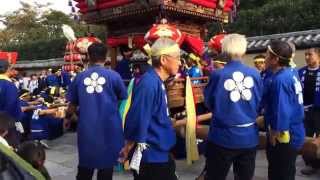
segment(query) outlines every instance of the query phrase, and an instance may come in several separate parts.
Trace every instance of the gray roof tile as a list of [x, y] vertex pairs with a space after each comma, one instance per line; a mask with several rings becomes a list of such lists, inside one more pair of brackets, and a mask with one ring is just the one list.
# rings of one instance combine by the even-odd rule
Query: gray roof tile
[[270, 43], [271, 40], [280, 40], [288, 42], [293, 42], [296, 46], [297, 49], [303, 49], [309, 47], [319, 47], [320, 45], [320, 29], [316, 29], [314, 30], [302, 31], [294, 32], [279, 34], [275, 34], [262, 36], [250, 37], [247, 38], [248, 42], [248, 52], [261, 52], [266, 50], [266, 46]]

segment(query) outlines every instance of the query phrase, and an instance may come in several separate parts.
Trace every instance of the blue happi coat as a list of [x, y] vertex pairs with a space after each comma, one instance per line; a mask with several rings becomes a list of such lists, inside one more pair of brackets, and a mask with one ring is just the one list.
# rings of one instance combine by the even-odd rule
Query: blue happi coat
[[[312, 104], [316, 107], [320, 108], [320, 68], [319, 67], [317, 71], [316, 84], [315, 89], [314, 104]], [[302, 86], [304, 86], [305, 75], [306, 75], [307, 70], [307, 66], [304, 67], [298, 70], [299, 74], [299, 78], [300, 76]]]
[[172, 126], [171, 120], [169, 116], [169, 112], [165, 87], [163, 82], [153, 68], [152, 68], [144, 74], [139, 82], [134, 88], [131, 107], [127, 115], [125, 129], [125, 139], [139, 143], [148, 143], [148, 148], [143, 151], [142, 162], [153, 163], [168, 162], [169, 154], [170, 149], [173, 147], [176, 141], [175, 132]]
[[53, 86], [51, 87], [56, 86], [61, 86], [61, 79], [57, 76], [54, 74], [50, 74], [52, 75], [48, 75], [46, 79], [46, 82], [47, 86]]
[[232, 149], [247, 148], [252, 148], [258, 145], [258, 129], [255, 123], [262, 95], [262, 81], [259, 72], [254, 69], [247, 66], [236, 60], [232, 60], [227, 63], [223, 69], [217, 70], [212, 73], [208, 84], [204, 92], [206, 106], [213, 112], [213, 117], [211, 121], [208, 139], [211, 142], [223, 147]]
[[118, 109], [118, 105], [119, 101], [127, 98], [127, 92], [123, 82], [119, 74], [111, 70], [108, 70], [101, 66], [96, 65], [88, 68], [86, 71], [79, 73], [69, 87], [67, 95], [67, 99], [73, 104], [79, 106], [78, 135], [79, 166], [90, 168], [112, 168], [115, 164], [116, 166], [119, 153], [124, 143], [122, 123]]
[[290, 140], [289, 142], [292, 147], [296, 149], [300, 149], [304, 142], [305, 132], [303, 122], [304, 117], [302, 89], [297, 71], [295, 69], [289, 68], [284, 68], [275, 73], [271, 76], [269, 81], [265, 85], [267, 89], [264, 101], [265, 103], [265, 112], [264, 114], [267, 131], [270, 129], [281, 132], [289, 131], [290, 136]]
[[0, 78], [0, 111], [6, 112], [7, 113], [11, 116], [17, 121], [20, 121], [22, 115], [20, 101], [18, 95], [18, 90], [16, 86], [15, 86], [13, 82], [11, 82], [9, 78]]

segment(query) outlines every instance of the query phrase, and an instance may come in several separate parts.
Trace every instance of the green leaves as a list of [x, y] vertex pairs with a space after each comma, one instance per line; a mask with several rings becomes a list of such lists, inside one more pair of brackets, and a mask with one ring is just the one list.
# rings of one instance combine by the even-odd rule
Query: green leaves
[[[248, 36], [266, 35], [267, 34], [281, 33], [297, 31], [313, 29], [320, 27], [320, 23], [319, 19], [320, 15], [320, 0], [242, 0], [240, 6], [239, 16], [234, 23], [226, 25], [225, 29], [229, 32], [236, 32], [245, 34]], [[214, 27], [211, 29], [215, 29]]]
[[69, 24], [75, 31], [77, 37], [83, 37], [86, 33], [89, 30], [103, 40], [105, 37], [105, 28], [103, 27], [88, 25], [82, 22], [75, 22], [72, 17], [63, 13], [63, 12], [52, 10], [46, 10], [48, 5], [41, 5], [37, 4], [33, 5], [21, 2], [22, 8], [18, 9], [18, 10], [0, 17], [1, 20], [5, 26], [5, 28], [0, 30], [0, 49], [4, 51], [18, 51], [19, 55], [19, 60], [48, 59], [52, 58], [63, 57], [65, 49], [66, 41], [61, 28], [62, 24]]

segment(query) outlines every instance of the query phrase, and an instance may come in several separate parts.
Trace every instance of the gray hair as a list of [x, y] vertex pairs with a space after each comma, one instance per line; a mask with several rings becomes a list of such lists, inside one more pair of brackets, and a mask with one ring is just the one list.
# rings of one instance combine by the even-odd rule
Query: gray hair
[[229, 56], [242, 56], [246, 53], [247, 45], [247, 41], [244, 35], [236, 34], [228, 34], [222, 41], [222, 52], [227, 54]]
[[159, 67], [160, 65], [161, 56], [163, 55], [174, 56], [180, 56], [180, 50], [178, 49], [175, 51], [169, 52], [164, 54], [158, 53], [160, 52], [165, 48], [169, 48], [179, 44], [172, 40], [173, 39], [162, 37], [164, 38], [161, 38], [157, 39], [151, 47], [151, 53], [152, 65], [155, 67]]

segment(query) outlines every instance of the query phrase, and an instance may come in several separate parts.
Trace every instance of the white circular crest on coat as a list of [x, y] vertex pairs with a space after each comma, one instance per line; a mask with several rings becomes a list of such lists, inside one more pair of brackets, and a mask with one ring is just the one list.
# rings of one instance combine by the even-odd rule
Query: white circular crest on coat
[[88, 77], [84, 79], [84, 85], [87, 86], [91, 85], [92, 81], [91, 78]]
[[235, 91], [237, 90], [233, 91], [230, 93], [230, 97], [231, 101], [236, 102], [240, 100], [241, 96], [239, 92], [240, 91]]
[[86, 91], [88, 91], [86, 92], [90, 94], [94, 93], [94, 87], [92, 86], [87, 86]]
[[233, 80], [237, 82], [239, 82], [243, 81], [244, 77], [243, 73], [238, 71], [237, 71], [235, 72], [234, 72], [232, 76], [233, 76]]
[[243, 81], [243, 83], [244, 87], [249, 89], [253, 87], [254, 86], [254, 82], [252, 77], [248, 76], [250, 77], [245, 77]]
[[228, 91], [230, 91], [230, 95], [229, 95], [232, 102], [236, 102], [242, 99], [246, 101], [250, 101], [252, 99], [252, 95], [251, 88], [253, 88], [254, 84], [254, 81], [252, 77], [250, 76], [245, 77], [243, 73], [238, 71], [237, 71], [232, 74], [232, 79], [229, 79], [225, 80], [224, 84], [224, 88]]
[[250, 89], [246, 89], [242, 91], [242, 98], [247, 101], [250, 101], [252, 97], [252, 94]]
[[100, 85], [99, 85], [95, 87], [95, 91], [98, 93], [104, 92], [103, 91], [103, 87]]
[[99, 77], [97, 82], [98, 82], [99, 85], [104, 85], [106, 81], [107, 80], [103, 77]]
[[236, 88], [236, 84], [235, 81], [234, 81], [231, 79], [227, 79], [224, 83], [224, 87], [227, 91], [231, 91], [235, 89]]
[[98, 73], [94, 72], [91, 74], [91, 79], [93, 80], [97, 80], [99, 76]]
[[92, 94], [95, 92], [99, 93], [103, 92], [103, 86], [106, 82], [106, 79], [103, 77], [99, 77], [99, 74], [95, 72], [94, 72], [89, 76], [91, 77], [86, 77], [83, 82], [84, 82], [84, 85], [87, 86], [86, 89], [87, 93]]

